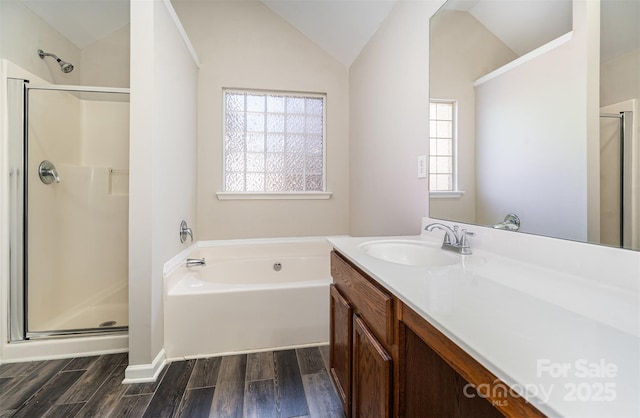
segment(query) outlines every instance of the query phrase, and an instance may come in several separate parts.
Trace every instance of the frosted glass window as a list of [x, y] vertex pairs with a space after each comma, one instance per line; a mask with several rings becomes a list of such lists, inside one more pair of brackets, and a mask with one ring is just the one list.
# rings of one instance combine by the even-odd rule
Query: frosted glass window
[[224, 90], [225, 115], [224, 134], [224, 187], [226, 192], [292, 192], [325, 191], [325, 161], [324, 154], [325, 132], [325, 95], [276, 92]]
[[435, 100], [430, 101], [430, 130], [429, 191], [455, 191], [455, 167], [456, 119], [456, 101]]

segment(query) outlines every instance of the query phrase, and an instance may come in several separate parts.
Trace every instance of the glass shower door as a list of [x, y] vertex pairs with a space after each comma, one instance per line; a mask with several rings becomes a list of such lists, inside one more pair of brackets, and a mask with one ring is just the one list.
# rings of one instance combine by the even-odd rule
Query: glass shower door
[[26, 292], [26, 320], [27, 338], [92, 332], [121, 331], [128, 326], [128, 194], [129, 140], [129, 95], [126, 89], [100, 89], [64, 86], [27, 87], [26, 99], [27, 116], [25, 148], [26, 156], [25, 288]]

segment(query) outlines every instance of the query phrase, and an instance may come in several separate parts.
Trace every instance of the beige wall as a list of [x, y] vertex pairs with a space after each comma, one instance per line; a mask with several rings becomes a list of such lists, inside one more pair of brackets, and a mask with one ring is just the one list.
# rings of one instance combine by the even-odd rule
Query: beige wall
[[[25, 6], [19, 0], [1, 0], [0, 5], [0, 57], [8, 60], [43, 79], [54, 84], [103, 86], [108, 87], [129, 87], [129, 25], [124, 26], [111, 34], [81, 50], [65, 37]], [[42, 59], [36, 54], [38, 49], [56, 54], [62, 59], [75, 65], [71, 73], [63, 73], [54, 59], [49, 57]], [[72, 7], [71, 3], [61, 3], [61, 7]]]
[[47, 81], [56, 84], [64, 84], [75, 85], [80, 83], [80, 71], [76, 69], [69, 73], [63, 73], [55, 60], [51, 58], [40, 59], [37, 53], [38, 49], [54, 53], [64, 60], [76, 65], [80, 63], [80, 49], [46, 23], [18, 0], [1, 0], [0, 5], [1, 11], [0, 16], [1, 45], [0, 49], [1, 57], [6, 59]]
[[439, 1], [420, 2], [399, 1], [389, 16], [352, 65], [349, 76], [350, 116], [350, 233], [356, 236], [414, 234], [420, 233], [421, 218], [427, 214], [428, 208], [427, 180], [417, 178], [417, 156], [428, 154], [428, 80], [429, 18], [443, 2]]
[[465, 192], [460, 198], [430, 198], [430, 217], [472, 223], [476, 222], [475, 203], [476, 196], [475, 185], [475, 92], [473, 82], [493, 70], [517, 58], [516, 54], [472, 16], [465, 12], [446, 10], [438, 13], [431, 21], [430, 60], [430, 98], [457, 100], [458, 108], [457, 136], [458, 140], [457, 157], [458, 189]]
[[[198, 114], [198, 238], [204, 240], [217, 239], [344, 234], [348, 232], [348, 157], [348, 125], [349, 117], [347, 68], [329, 55], [261, 3], [256, 1], [223, 1], [207, 2], [183, 0], [175, 2], [175, 6], [201, 61], [199, 79]], [[222, 161], [223, 155], [222, 122], [222, 90], [225, 87], [326, 93], [326, 156], [327, 190], [333, 193], [330, 200], [218, 200], [215, 193], [222, 190]]]
[[[598, 51], [591, 48], [594, 29], [590, 24], [599, 22], [598, 5], [579, 0], [574, 2], [574, 30], [572, 38], [565, 43], [532, 58], [476, 87], [477, 165], [477, 222], [483, 224], [500, 222], [510, 212], [517, 213], [522, 223], [521, 230], [548, 236], [587, 241], [589, 231], [589, 214], [592, 209], [599, 213], [599, 198], [590, 206], [591, 177], [598, 167], [591, 166], [591, 157], [599, 158], [598, 139], [597, 78], [593, 77], [591, 71], [597, 72]], [[592, 122], [596, 122], [596, 131], [592, 130]], [[593, 154], [593, 144], [597, 154]]]
[[[131, 110], [129, 266], [129, 365], [142, 367], [144, 378], [152, 377], [154, 370], [148, 368], [164, 347], [163, 296], [163, 268], [165, 263], [191, 244], [179, 242], [179, 225], [183, 218], [197, 232], [196, 215], [196, 124], [197, 66], [189, 52], [172, 16], [173, 8], [166, 1], [134, 1], [131, 5]], [[135, 368], [128, 368], [126, 378], [136, 378]]]
[[640, 49], [636, 49], [626, 54], [604, 63], [601, 66], [600, 102], [601, 106], [607, 106], [627, 100], [640, 98]]
[[81, 80], [81, 85], [112, 87], [119, 87], [128, 88], [130, 75], [130, 25], [126, 25], [101, 39], [82, 49], [80, 58]]

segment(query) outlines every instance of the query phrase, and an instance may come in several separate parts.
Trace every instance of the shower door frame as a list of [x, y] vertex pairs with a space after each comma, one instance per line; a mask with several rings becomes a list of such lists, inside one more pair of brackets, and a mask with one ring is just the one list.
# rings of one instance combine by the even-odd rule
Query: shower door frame
[[635, 229], [638, 228], [634, 215], [639, 198], [634, 196], [635, 181], [634, 176], [638, 169], [633, 167], [640, 163], [640, 146], [635, 133], [638, 129], [636, 125], [637, 103], [634, 99], [627, 101], [606, 106], [610, 107], [625, 104], [633, 110], [624, 110], [600, 113], [600, 119], [604, 118], [617, 119], [618, 123], [619, 168], [618, 172], [619, 180], [619, 248], [640, 250], [634, 245], [638, 239]]
[[[9, 283], [10, 292], [9, 299], [9, 338], [11, 342], [70, 336], [91, 336], [124, 333], [128, 333], [128, 326], [83, 328], [63, 330], [29, 331], [28, 316], [28, 211], [28, 176], [24, 174], [29, 167], [29, 158], [28, 154], [29, 144], [29, 90], [65, 91], [93, 93], [105, 93], [126, 94], [130, 96], [130, 88], [116, 88], [93, 86], [30, 84], [29, 80], [14, 78], [10, 79], [23, 83], [22, 96], [22, 150], [21, 171], [22, 175], [21, 188], [22, 202], [11, 203], [14, 212], [17, 208], [22, 214], [21, 224], [18, 232], [21, 236], [21, 244], [16, 259], [11, 261], [18, 264], [19, 270], [10, 267], [11, 271]], [[10, 237], [10, 252], [16, 250], [16, 237]], [[20, 203], [22, 207], [15, 207]]]
[[[9, 243], [8, 330], [8, 337], [10, 341], [20, 341], [26, 338], [26, 317], [25, 274], [24, 270], [26, 265], [24, 233], [26, 222], [25, 202], [26, 198], [26, 177], [24, 171], [26, 158], [25, 147], [26, 113], [26, 86], [30, 80], [12, 77], [7, 77], [7, 82], [8, 142], [10, 174], [9, 211]], [[14, 109], [21, 109], [14, 115], [9, 113]], [[14, 153], [19, 155], [14, 157]]]

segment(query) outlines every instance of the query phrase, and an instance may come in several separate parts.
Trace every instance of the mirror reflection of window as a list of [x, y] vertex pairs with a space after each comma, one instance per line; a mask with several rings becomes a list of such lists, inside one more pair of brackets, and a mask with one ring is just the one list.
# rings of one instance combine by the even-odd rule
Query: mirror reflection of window
[[456, 130], [455, 126], [456, 102], [451, 100], [430, 100], [430, 153], [429, 176], [429, 190], [433, 192], [444, 191], [454, 191], [456, 178], [455, 173], [455, 139]]
[[[454, 199], [449, 192], [430, 192], [430, 218], [481, 225], [495, 224], [509, 212], [516, 212], [523, 221], [522, 232], [640, 250], [640, 196], [636, 164], [640, 161], [640, 147], [634, 146], [640, 137], [640, 0], [581, 1], [577, 0], [449, 0], [430, 20], [429, 65], [430, 97], [455, 99], [457, 111], [454, 178], [465, 194]], [[433, 190], [440, 186], [437, 179], [431, 182]]]

